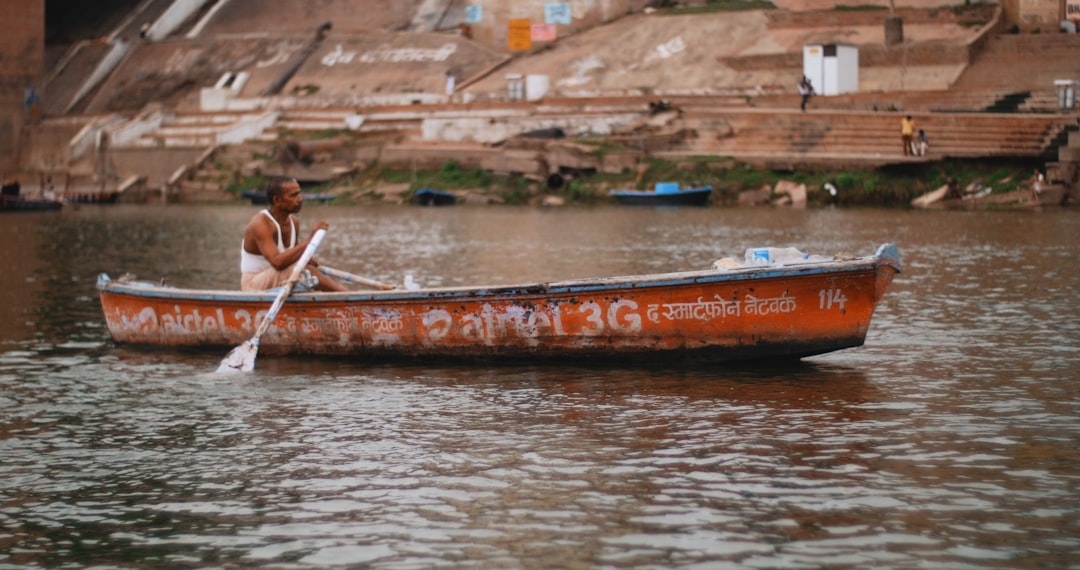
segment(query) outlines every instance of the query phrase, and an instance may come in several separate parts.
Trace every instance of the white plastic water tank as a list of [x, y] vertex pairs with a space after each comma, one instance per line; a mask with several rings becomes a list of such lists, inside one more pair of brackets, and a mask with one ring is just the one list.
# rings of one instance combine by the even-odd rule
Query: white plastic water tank
[[525, 81], [525, 87], [526, 99], [530, 101], [536, 101], [542, 99], [546, 94], [549, 88], [549, 76], [540, 74], [531, 74], [526, 76]]
[[859, 54], [857, 46], [846, 44], [810, 44], [803, 47], [803, 74], [810, 80], [817, 95], [829, 96], [859, 91]]

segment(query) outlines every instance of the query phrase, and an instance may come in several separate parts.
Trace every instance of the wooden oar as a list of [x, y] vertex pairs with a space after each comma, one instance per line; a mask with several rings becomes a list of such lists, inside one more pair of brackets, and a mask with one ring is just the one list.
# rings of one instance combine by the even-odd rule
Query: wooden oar
[[222, 360], [216, 372], [247, 372], [253, 370], [261, 336], [266, 332], [282, 307], [286, 299], [292, 292], [302, 273], [315, 253], [326, 233], [326, 229], [319, 229], [315, 234], [307, 246], [300, 259], [295, 265], [292, 273], [251, 339], [236, 347]]
[[392, 290], [397, 287], [388, 284], [370, 279], [328, 266], [320, 264], [317, 270], [323, 274], [350, 283], [355, 283], [381, 290]]

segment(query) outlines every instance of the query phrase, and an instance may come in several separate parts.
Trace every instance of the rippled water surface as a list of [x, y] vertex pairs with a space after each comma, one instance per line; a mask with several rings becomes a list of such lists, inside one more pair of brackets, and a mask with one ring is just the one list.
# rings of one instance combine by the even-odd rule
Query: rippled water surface
[[222, 354], [115, 347], [108, 338], [93, 284], [101, 271], [199, 288], [236, 288], [240, 228], [253, 211], [250, 207], [106, 207], [4, 217], [0, 315], [0, 567], [111, 567], [632, 568], [1079, 568], [1080, 555], [1080, 280], [1076, 255], [1080, 215], [1075, 209], [1034, 212], [918, 212], [875, 210], [596, 209], [333, 207], [307, 206], [303, 221], [329, 220], [333, 227], [319, 254], [323, 261], [375, 279], [400, 283], [407, 273], [425, 285], [492, 284], [699, 268], [758, 244], [794, 245], [811, 252], [869, 254], [883, 241], [898, 244], [905, 266], [877, 310], [865, 346], [786, 365], [618, 368], [569, 366], [554, 362], [509, 366], [366, 365], [339, 359], [261, 358], [250, 376], [213, 375]]

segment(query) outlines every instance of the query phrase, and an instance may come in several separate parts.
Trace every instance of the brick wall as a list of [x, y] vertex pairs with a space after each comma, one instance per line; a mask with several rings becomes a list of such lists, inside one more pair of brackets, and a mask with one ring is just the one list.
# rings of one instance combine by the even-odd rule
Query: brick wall
[[1059, 24], [1064, 15], [1063, 4], [1062, 0], [1019, 0], [1019, 26], [1021, 31], [1028, 32], [1039, 31], [1043, 33], [1055, 32], [1059, 31]]
[[[859, 45], [858, 62], [860, 68], [877, 67], [899, 67], [903, 65], [911, 66], [968, 64], [970, 59], [968, 46], [949, 42], [935, 41], [915, 44], [905, 49], [878, 45]], [[796, 73], [803, 69], [803, 52], [786, 52], [784, 53], [722, 58], [721, 61], [733, 69], [745, 71], [752, 71], [760, 69], [788, 69]]]
[[[880, 26], [888, 12], [887, 8], [876, 10], [841, 11], [833, 10], [806, 12], [768, 11], [769, 29], [793, 28], [853, 26]], [[902, 18], [905, 25], [924, 24], [981, 24], [993, 18], [996, 6], [987, 4], [964, 6], [960, 5], [944, 9], [936, 8], [898, 8], [896, 12]]]
[[1064, 17], [1064, 0], [1001, 0], [1001, 5], [1005, 14], [1006, 30], [1015, 24], [1021, 32], [1031, 32], [1038, 31], [1042, 33], [1056, 33], [1059, 29], [1059, 23]]
[[17, 141], [24, 113], [23, 104], [25, 90], [32, 85], [37, 85], [42, 78], [44, 57], [44, 0], [4, 0], [0, 5], [0, 22], [4, 22], [4, 33], [0, 35], [0, 172], [7, 173], [17, 168], [15, 161], [18, 154]]

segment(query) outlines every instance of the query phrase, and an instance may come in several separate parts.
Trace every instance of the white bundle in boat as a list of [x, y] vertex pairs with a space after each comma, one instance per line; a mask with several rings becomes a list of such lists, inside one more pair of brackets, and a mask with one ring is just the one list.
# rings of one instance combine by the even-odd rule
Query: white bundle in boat
[[827, 257], [815, 254], [809, 254], [792, 247], [758, 247], [747, 249], [744, 256], [744, 264], [750, 266], [786, 265], [827, 261]]
[[757, 247], [747, 249], [744, 255], [744, 260], [740, 261], [731, 257], [726, 257], [716, 261], [712, 265], [713, 269], [731, 270], [757, 266], [779, 266], [820, 262], [837, 259], [816, 254], [805, 253], [793, 247]]

